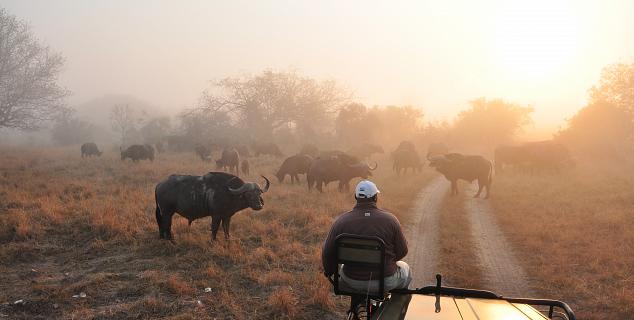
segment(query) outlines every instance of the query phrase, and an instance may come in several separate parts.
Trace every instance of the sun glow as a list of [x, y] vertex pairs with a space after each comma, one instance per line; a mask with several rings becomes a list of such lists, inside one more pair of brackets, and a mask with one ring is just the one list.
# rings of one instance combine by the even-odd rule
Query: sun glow
[[494, 25], [494, 43], [495, 57], [505, 72], [513, 74], [513, 78], [543, 79], [563, 70], [574, 58], [578, 49], [577, 42], [579, 28], [575, 14], [569, 6], [549, 1], [525, 1], [520, 2], [508, 2], [500, 11]]

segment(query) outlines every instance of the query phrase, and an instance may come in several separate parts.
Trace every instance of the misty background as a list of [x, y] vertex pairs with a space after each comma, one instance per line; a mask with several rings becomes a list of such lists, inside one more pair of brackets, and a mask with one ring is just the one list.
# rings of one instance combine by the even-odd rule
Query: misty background
[[[349, 94], [349, 102], [372, 106], [408, 106], [421, 111], [421, 120], [442, 125], [457, 123], [460, 112], [473, 107], [470, 102], [484, 97], [532, 108], [531, 117], [513, 136], [519, 139], [548, 139], [589, 102], [588, 91], [601, 76], [602, 69], [609, 64], [632, 61], [634, 50], [633, 2], [625, 1], [560, 2], [538, 1], [531, 2], [485, 1], [476, 3], [400, 1], [395, 3], [356, 1], [339, 2], [241, 1], [222, 2], [116, 1], [103, 2], [65, 1], [60, 2], [7, 0], [1, 3], [7, 12], [29, 23], [36, 38], [66, 59], [59, 77], [59, 85], [71, 91], [65, 103], [76, 111], [75, 117], [90, 126], [96, 140], [117, 143], [117, 135], [111, 128], [111, 109], [116, 105], [129, 105], [140, 117], [172, 117], [171, 128], [176, 129], [177, 116], [192, 108], [200, 107], [206, 91], [218, 89], [213, 85], [225, 78], [253, 78], [267, 71], [291, 73], [318, 81], [332, 81]], [[35, 133], [11, 132], [16, 141], [43, 141], [51, 135], [46, 132]]]

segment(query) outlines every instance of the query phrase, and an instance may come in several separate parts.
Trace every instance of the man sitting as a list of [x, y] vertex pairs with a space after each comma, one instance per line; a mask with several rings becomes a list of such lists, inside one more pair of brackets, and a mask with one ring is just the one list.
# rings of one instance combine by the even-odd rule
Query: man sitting
[[[377, 236], [385, 242], [385, 250], [384, 283], [386, 291], [397, 288], [407, 288], [412, 279], [409, 266], [404, 262], [399, 260], [405, 257], [408, 251], [406, 239], [403, 234], [402, 228], [397, 218], [390, 212], [377, 208], [377, 200], [379, 191], [374, 183], [364, 179], [355, 187], [355, 198], [357, 202], [354, 208], [338, 217], [333, 224], [323, 246], [322, 255], [322, 262], [325, 275], [329, 277], [335, 273], [337, 266], [337, 256], [335, 240], [341, 233], [370, 236]], [[343, 282], [353, 289], [364, 291], [368, 289], [375, 290], [378, 286], [378, 281], [368, 281], [377, 280], [378, 274], [360, 267], [343, 266], [339, 273]]]

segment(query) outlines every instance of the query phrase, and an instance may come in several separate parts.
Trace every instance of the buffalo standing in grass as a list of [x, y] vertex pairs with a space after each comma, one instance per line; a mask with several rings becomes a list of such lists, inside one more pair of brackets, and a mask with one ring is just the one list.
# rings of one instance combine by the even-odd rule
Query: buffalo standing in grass
[[207, 147], [202, 145], [198, 145], [195, 149], [194, 152], [195, 150], [196, 155], [198, 155], [202, 161], [208, 162], [211, 161], [211, 150]]
[[428, 158], [431, 167], [435, 167], [437, 171], [443, 174], [451, 183], [452, 191], [452, 195], [458, 195], [457, 181], [460, 179], [472, 182], [477, 179], [478, 181], [478, 190], [474, 197], [479, 197], [482, 190], [486, 187], [486, 194], [485, 198], [489, 198], [492, 179], [492, 172], [493, 168], [490, 161], [481, 156], [475, 155], [464, 155], [456, 153], [452, 153]]
[[239, 175], [239, 171], [240, 157], [237, 151], [233, 149], [224, 149], [221, 155], [221, 159], [216, 160], [216, 165], [218, 169], [228, 170], [230, 172], [234, 171], [236, 175]]
[[140, 160], [146, 160], [154, 161], [154, 150], [151, 146], [147, 145], [133, 145], [124, 150], [121, 151], [121, 159], [122, 161], [129, 158], [134, 162], [138, 162]]
[[155, 189], [156, 211], [156, 218], [159, 229], [159, 235], [161, 239], [172, 239], [171, 226], [172, 216], [177, 213], [187, 219], [190, 224], [194, 220], [208, 216], [212, 216], [211, 227], [211, 236], [214, 241], [221, 223], [226, 238], [229, 238], [230, 219], [235, 213], [249, 207], [255, 210], [262, 210], [264, 203], [261, 195], [268, 191], [270, 185], [269, 180], [265, 177], [266, 184], [263, 190], [257, 183], [246, 182], [231, 174], [219, 172], [211, 172], [203, 176], [173, 175], [158, 184]]
[[84, 143], [81, 147], [81, 156], [82, 158], [86, 157], [97, 156], [101, 156], [102, 152], [100, 151], [99, 150], [96, 144], [92, 142], [88, 143]]
[[407, 173], [408, 169], [412, 169], [413, 172], [421, 172], [423, 164], [418, 154], [415, 150], [403, 149], [396, 150], [392, 153], [393, 165], [393, 169], [399, 176], [402, 172]]
[[532, 142], [517, 146], [501, 146], [495, 149], [494, 157], [496, 172], [502, 172], [506, 166], [511, 166], [526, 169], [531, 172], [556, 172], [565, 167], [573, 165], [574, 163], [567, 148], [561, 144], [550, 141]]
[[290, 175], [291, 179], [291, 183], [299, 182], [299, 174], [307, 174], [313, 160], [309, 155], [299, 154], [287, 158], [282, 164], [276, 174], [279, 182], [282, 183], [286, 175]]
[[349, 190], [349, 183], [352, 178], [359, 177], [365, 179], [372, 175], [372, 171], [377, 168], [376, 163], [373, 168], [364, 163], [358, 162], [350, 164], [347, 160], [354, 159], [351, 157], [332, 156], [332, 157], [323, 158], [321, 157], [314, 160], [311, 165], [307, 175], [307, 181], [309, 190], [311, 190], [314, 185], [318, 191], [323, 192], [322, 184], [326, 186], [333, 181], [339, 181], [339, 191], [343, 192]]
[[243, 159], [241, 163], [241, 170], [242, 174], [247, 176], [250, 175], [250, 164], [248, 160], [247, 159]]

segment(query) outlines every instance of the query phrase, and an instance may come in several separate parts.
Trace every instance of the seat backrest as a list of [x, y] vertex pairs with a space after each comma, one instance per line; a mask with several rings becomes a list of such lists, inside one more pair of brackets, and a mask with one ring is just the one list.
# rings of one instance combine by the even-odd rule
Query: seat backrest
[[[337, 256], [337, 267], [334, 277], [334, 290], [336, 295], [348, 295], [352, 296], [365, 295], [377, 299], [383, 299], [385, 296], [384, 276], [385, 256], [385, 243], [381, 238], [374, 236], [368, 236], [348, 234], [342, 234], [337, 237], [335, 241]], [[377, 275], [373, 281], [377, 281], [379, 285], [369, 286], [375, 288], [374, 290], [358, 290], [350, 287], [340, 280], [339, 269], [341, 264], [367, 269]]]

